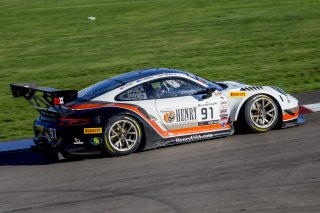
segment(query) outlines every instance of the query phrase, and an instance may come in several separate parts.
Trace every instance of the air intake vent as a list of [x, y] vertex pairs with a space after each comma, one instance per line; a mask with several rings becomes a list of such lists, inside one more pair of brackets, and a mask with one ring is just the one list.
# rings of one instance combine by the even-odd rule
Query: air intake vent
[[247, 87], [241, 88], [241, 91], [252, 91], [259, 90], [263, 89], [262, 86], [249, 86], [251, 87]]

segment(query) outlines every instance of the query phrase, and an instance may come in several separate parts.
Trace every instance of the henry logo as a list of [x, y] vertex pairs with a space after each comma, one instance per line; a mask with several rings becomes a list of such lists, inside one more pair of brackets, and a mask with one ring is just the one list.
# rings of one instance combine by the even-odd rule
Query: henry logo
[[197, 108], [195, 107], [190, 108], [178, 109], [176, 111], [176, 122], [178, 122], [191, 121], [196, 120], [196, 110]]
[[175, 119], [175, 115], [174, 111], [167, 111], [169, 112], [165, 112], [164, 116], [164, 120], [168, 123], [172, 123]]
[[55, 97], [53, 100], [54, 105], [59, 105], [64, 104], [64, 98], [62, 97]]
[[102, 143], [102, 139], [98, 137], [95, 137], [91, 139], [90, 142], [92, 145], [100, 145]]

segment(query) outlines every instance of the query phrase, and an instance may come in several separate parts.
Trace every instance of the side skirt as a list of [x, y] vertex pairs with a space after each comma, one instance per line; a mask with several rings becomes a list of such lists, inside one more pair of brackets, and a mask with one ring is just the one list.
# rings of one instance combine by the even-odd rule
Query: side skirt
[[202, 141], [212, 139], [221, 137], [230, 136], [232, 132], [231, 128], [226, 130], [223, 130], [219, 131], [211, 132], [196, 134], [181, 136], [167, 138], [163, 138], [158, 140], [150, 146], [145, 147], [145, 150], [151, 149], [159, 147], [168, 146], [186, 143], [198, 141]]

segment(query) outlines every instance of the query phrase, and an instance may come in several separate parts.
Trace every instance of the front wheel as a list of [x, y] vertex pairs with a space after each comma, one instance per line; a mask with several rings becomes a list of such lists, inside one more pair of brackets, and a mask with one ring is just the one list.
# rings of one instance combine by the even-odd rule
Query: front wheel
[[142, 137], [141, 127], [136, 120], [129, 116], [120, 115], [114, 117], [110, 119], [106, 126], [104, 134], [104, 143], [106, 151], [113, 156], [121, 156], [130, 154], [136, 151], [140, 145]]
[[279, 115], [278, 108], [275, 102], [271, 97], [264, 95], [257, 95], [252, 97], [247, 101], [247, 102], [245, 106], [245, 120], [249, 128], [255, 132], [263, 132], [268, 131], [274, 128], [276, 125], [278, 121]]

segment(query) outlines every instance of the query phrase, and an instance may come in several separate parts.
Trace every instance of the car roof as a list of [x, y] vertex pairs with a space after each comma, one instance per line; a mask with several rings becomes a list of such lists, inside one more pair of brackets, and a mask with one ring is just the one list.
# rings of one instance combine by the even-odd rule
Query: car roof
[[139, 70], [127, 73], [114, 77], [109, 80], [112, 80], [117, 81], [125, 84], [142, 78], [160, 74], [171, 73], [178, 73], [187, 75], [186, 74], [188, 73], [179, 70], [164, 68], [152, 68], [154, 69], [149, 69]]

